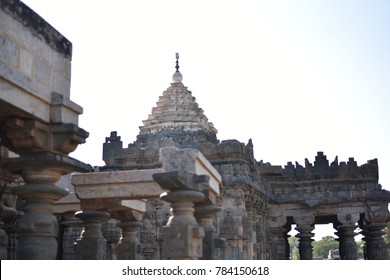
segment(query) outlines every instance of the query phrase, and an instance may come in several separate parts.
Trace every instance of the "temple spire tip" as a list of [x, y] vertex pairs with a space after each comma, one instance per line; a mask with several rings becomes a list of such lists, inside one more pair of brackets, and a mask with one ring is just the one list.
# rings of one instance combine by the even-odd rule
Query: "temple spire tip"
[[176, 67], [176, 72], [174, 74], [172, 78], [173, 78], [173, 82], [176, 83], [177, 83], [181, 82], [183, 77], [182, 76], [182, 75], [179, 70], [180, 66], [179, 65], [179, 53], [176, 53], [176, 64], [175, 69]]

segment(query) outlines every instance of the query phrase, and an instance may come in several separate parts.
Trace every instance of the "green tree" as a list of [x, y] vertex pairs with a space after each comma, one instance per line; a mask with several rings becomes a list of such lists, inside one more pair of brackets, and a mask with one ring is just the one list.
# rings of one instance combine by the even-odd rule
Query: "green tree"
[[357, 245], [357, 258], [359, 259], [363, 259], [364, 257], [364, 253], [365, 241], [361, 239], [362, 240], [358, 241], [356, 245]]
[[299, 241], [297, 237], [293, 236], [292, 236], [288, 238], [288, 242], [290, 247], [290, 259], [293, 260], [299, 260], [300, 258], [299, 254], [299, 250], [298, 245], [299, 247]]
[[313, 258], [317, 258], [326, 259], [328, 258], [329, 250], [339, 249], [339, 242], [335, 240], [335, 238], [331, 236], [326, 236], [321, 239], [322, 240], [316, 241], [315, 240], [312, 244], [313, 248]]

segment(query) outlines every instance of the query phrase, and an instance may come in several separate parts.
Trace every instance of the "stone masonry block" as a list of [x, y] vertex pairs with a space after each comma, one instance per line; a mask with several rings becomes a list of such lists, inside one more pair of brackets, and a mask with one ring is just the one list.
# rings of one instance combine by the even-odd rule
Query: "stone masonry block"
[[33, 59], [33, 55], [29, 52], [22, 48], [20, 49], [19, 60], [19, 68], [25, 75], [30, 76], [32, 75], [32, 69]]
[[0, 36], [0, 60], [2, 60], [8, 64], [16, 68], [17, 64], [18, 53], [18, 49], [17, 45], [4, 36]]
[[52, 69], [49, 64], [45, 61], [38, 57], [35, 57], [33, 63], [33, 75], [37, 82], [38, 82], [48, 87], [51, 86], [50, 83], [52, 79]]
[[192, 174], [199, 175], [206, 175], [210, 177], [209, 185], [215, 193], [219, 194], [219, 187], [222, 181], [222, 179], [220, 175], [217, 171], [211, 164], [202, 154], [199, 150], [193, 149], [178, 149], [174, 147], [165, 147], [160, 150], [160, 160], [163, 165], [163, 170], [167, 172], [172, 171], [185, 171]]

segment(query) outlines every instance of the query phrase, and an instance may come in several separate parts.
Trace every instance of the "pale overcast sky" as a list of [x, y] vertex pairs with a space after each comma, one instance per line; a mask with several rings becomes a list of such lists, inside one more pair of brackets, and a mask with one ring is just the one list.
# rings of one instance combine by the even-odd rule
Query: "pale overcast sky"
[[102, 165], [102, 145], [110, 131], [117, 130], [126, 146], [135, 140], [143, 121], [147, 118], [162, 92], [170, 85], [175, 63], [175, 53], [180, 52], [180, 70], [183, 75], [183, 82], [193, 94], [209, 119], [219, 131], [217, 135], [220, 140], [235, 139], [246, 143], [252, 137], [256, 159], [278, 165], [298, 161], [302, 166], [306, 157], [313, 163], [317, 151], [324, 151], [331, 163], [338, 154], [339, 161], [346, 161], [353, 156], [359, 165], [378, 157], [380, 182], [386, 190], [390, 188], [390, 1], [331, 0], [327, 1], [256, 1], [252, 0], [228, 1], [115, 0], [111, 1], [93, 0], [25, 0], [24, 2], [44, 18], [73, 43], [71, 99], [85, 109], [78, 125], [91, 133], [86, 143], [80, 146], [71, 156], [92, 165]]

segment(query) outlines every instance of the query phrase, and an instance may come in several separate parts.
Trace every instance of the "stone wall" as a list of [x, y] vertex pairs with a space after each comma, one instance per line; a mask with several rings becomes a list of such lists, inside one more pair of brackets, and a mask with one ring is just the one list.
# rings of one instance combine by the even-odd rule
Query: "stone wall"
[[2, 114], [14, 114], [16, 110], [26, 116], [33, 117], [47, 123], [78, 123], [78, 115], [82, 113], [82, 108], [70, 100], [71, 61], [72, 51], [72, 45], [69, 41], [42, 18], [20, 1], [5, 0], [0, 2], [0, 88], [1, 104], [8, 103], [7, 106], [0, 106]]

